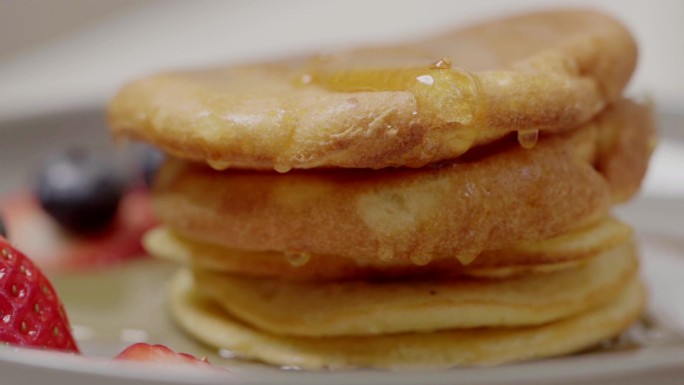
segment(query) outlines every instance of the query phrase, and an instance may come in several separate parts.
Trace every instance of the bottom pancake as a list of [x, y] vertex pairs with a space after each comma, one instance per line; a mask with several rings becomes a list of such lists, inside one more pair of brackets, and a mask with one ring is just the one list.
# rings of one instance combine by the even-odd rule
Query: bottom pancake
[[633, 244], [629, 242], [590, 258], [583, 266], [545, 274], [534, 274], [503, 280], [425, 280], [318, 282], [294, 282], [271, 279], [258, 279], [197, 269], [195, 273], [197, 290], [214, 300], [232, 315], [262, 330], [278, 334], [312, 337], [332, 336], [375, 335], [484, 327], [504, 327], [537, 325], [576, 315], [611, 301], [636, 274], [638, 265]]
[[206, 344], [235, 352], [238, 356], [278, 365], [296, 366], [307, 369], [364, 367], [387, 368], [438, 368], [474, 365], [491, 365], [559, 355], [575, 352], [596, 344], [603, 340], [618, 335], [637, 319], [642, 311], [646, 292], [636, 277], [608, 304], [580, 315], [539, 326], [510, 328], [487, 328], [426, 333], [413, 333], [358, 337], [326, 337], [320, 338], [281, 336], [257, 330], [232, 318], [218, 306], [195, 291], [192, 274], [184, 269], [173, 280], [170, 295], [171, 312], [179, 325], [188, 333]]

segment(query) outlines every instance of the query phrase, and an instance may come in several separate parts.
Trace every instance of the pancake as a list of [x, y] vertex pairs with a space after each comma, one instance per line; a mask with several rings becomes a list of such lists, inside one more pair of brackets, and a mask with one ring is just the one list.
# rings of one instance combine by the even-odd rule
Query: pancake
[[[617, 104], [608, 108], [619, 110], [619, 113], [602, 113], [597, 118], [598, 126], [629, 127], [638, 125], [641, 129], [609, 130], [599, 130], [599, 144], [598, 155], [594, 162], [595, 167], [606, 179], [610, 185], [614, 201], [618, 203], [628, 201], [640, 187], [643, 177], [646, 173], [651, 155], [655, 148], [657, 141], [655, 119], [650, 111], [654, 107], [628, 108], [624, 105]], [[609, 118], [610, 122], [602, 121]]]
[[536, 13], [487, 22], [412, 43], [339, 52], [311, 58], [301, 57], [277, 62], [156, 75], [129, 84], [120, 91], [109, 106], [109, 121], [115, 136], [140, 139], [158, 146], [173, 156], [192, 161], [207, 162], [217, 168], [274, 169], [283, 172], [295, 168], [333, 167], [377, 169], [394, 166], [420, 167], [441, 160], [456, 158], [471, 148], [519, 131], [524, 143], [533, 143], [538, 131], [560, 132], [588, 121], [607, 105], [618, 99], [635, 67], [637, 50], [631, 35], [619, 22], [603, 14], [587, 11], [553, 11]]
[[261, 330], [276, 334], [311, 337], [373, 335], [469, 328], [536, 325], [569, 317], [601, 305], [612, 299], [636, 273], [638, 265], [632, 243], [628, 242], [594, 257], [582, 266], [546, 274], [531, 274], [512, 279], [496, 280], [409, 280], [393, 281], [291, 282], [272, 279], [257, 279], [199, 269], [195, 270], [196, 286], [198, 291], [204, 294], [236, 318]]
[[[643, 177], [651, 150], [641, 151], [642, 143], [611, 145], [613, 139], [624, 134], [647, 144], [652, 141], [653, 121], [650, 108], [624, 100], [604, 112], [600, 119], [564, 134], [542, 137], [533, 150], [522, 149], [512, 137], [455, 160], [418, 169], [354, 170], [317, 170], [295, 171], [286, 174], [232, 170], [219, 172], [201, 165], [170, 159], [161, 170], [153, 194], [153, 205], [160, 220], [173, 231], [194, 240], [249, 251], [276, 251], [330, 255], [351, 258], [362, 256], [367, 259], [383, 261], [410, 261], [421, 266], [435, 260], [455, 257], [467, 264], [484, 250], [508, 249], [520, 242], [550, 238], [596, 222], [605, 217], [614, 201], [632, 196]], [[631, 172], [613, 172], [609, 178], [593, 167], [599, 161], [621, 171], [627, 167], [618, 160], [634, 165], [633, 158], [622, 154], [632, 150], [633, 145], [642, 165]]]
[[169, 301], [172, 314], [179, 326], [192, 336], [213, 347], [232, 351], [239, 357], [258, 360], [275, 365], [295, 366], [305, 369], [335, 369], [356, 367], [395, 368], [438, 368], [474, 365], [492, 365], [572, 353], [592, 346], [604, 340], [618, 335], [636, 320], [642, 311], [645, 297], [644, 286], [634, 277], [615, 298], [603, 306], [577, 316], [534, 327], [498, 328], [358, 337], [337, 337], [315, 338], [282, 336], [261, 331], [234, 319], [211, 301], [195, 291], [191, 274], [187, 271], [181, 271], [172, 282]]
[[484, 251], [470, 264], [464, 266], [456, 257], [435, 261], [423, 266], [418, 266], [408, 261], [394, 261], [384, 262], [364, 259], [360, 257], [348, 258], [325, 255], [291, 254], [280, 252], [252, 252], [226, 248], [222, 246], [194, 241], [175, 233], [163, 226], [146, 233], [143, 242], [146, 251], [153, 256], [192, 265], [200, 269], [235, 273], [250, 277], [274, 278], [286, 280], [317, 281], [326, 281], [352, 279], [383, 279], [405, 277], [443, 277], [470, 276], [486, 278], [502, 278], [526, 274], [549, 272], [577, 266], [589, 257], [614, 247], [629, 240], [633, 231], [630, 227], [613, 218], [608, 218], [598, 223], [576, 231], [545, 240], [521, 243], [509, 249]]

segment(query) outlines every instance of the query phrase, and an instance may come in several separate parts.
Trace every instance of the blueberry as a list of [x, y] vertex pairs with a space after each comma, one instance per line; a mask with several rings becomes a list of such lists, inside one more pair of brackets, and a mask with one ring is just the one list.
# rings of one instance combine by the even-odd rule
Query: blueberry
[[160, 167], [163, 162], [165, 157], [163, 152], [154, 147], [147, 145], [143, 145], [142, 147], [140, 159], [141, 159], [141, 167], [145, 184], [149, 187], [151, 187], [154, 181], [156, 175]]
[[0, 215], [0, 236], [7, 238], [7, 230], [2, 215]]
[[40, 171], [37, 178], [36, 193], [43, 209], [54, 219], [66, 229], [76, 233], [86, 235], [99, 232], [107, 228], [113, 220], [124, 192], [124, 185], [115, 166], [108, 162], [93, 151], [81, 148], [73, 148], [49, 160]]

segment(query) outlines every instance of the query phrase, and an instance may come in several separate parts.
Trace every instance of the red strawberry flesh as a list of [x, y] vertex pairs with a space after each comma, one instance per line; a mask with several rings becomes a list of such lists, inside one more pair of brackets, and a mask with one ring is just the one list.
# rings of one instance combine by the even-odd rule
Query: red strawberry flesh
[[115, 359], [119, 360], [145, 362], [188, 365], [199, 366], [211, 366], [206, 359], [198, 359], [191, 355], [184, 353], [177, 353], [163, 345], [152, 345], [144, 343], [137, 343], [130, 346], [118, 355]]
[[0, 341], [19, 346], [78, 352], [77, 346], [70, 331], [70, 326], [63, 307], [53, 287], [44, 275], [24, 254], [13, 248], [5, 238], [0, 237]]

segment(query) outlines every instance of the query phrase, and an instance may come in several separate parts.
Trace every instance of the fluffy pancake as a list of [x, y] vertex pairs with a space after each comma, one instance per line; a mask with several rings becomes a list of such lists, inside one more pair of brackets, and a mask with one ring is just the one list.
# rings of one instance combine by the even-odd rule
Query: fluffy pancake
[[[525, 150], [510, 138], [456, 160], [418, 169], [354, 170], [305, 170], [284, 174], [230, 170], [219, 172], [203, 166], [175, 160], [168, 161], [159, 174], [153, 196], [155, 211], [165, 225], [190, 239], [250, 251], [277, 251], [331, 255], [352, 258], [360, 256], [381, 261], [402, 260], [424, 265], [432, 260], [456, 257], [466, 264], [484, 250], [507, 249], [523, 241], [546, 239], [598, 221], [605, 216], [613, 200], [632, 196], [644, 175], [652, 141], [653, 121], [649, 107], [623, 101], [602, 113], [601, 119], [567, 133], [542, 137], [533, 150]], [[598, 162], [611, 166], [613, 170], [625, 170], [627, 164], [637, 166], [630, 172], [612, 172], [608, 177], [592, 166]], [[631, 142], [611, 143], [622, 135], [634, 138]]]
[[587, 121], [609, 103], [617, 100], [634, 69], [637, 51], [632, 37], [620, 23], [600, 13], [585, 11], [556, 11], [530, 14], [484, 23], [409, 44], [347, 51], [310, 59], [304, 58], [255, 65], [157, 75], [131, 83], [120, 91], [109, 107], [109, 119], [115, 135], [141, 139], [159, 146], [168, 153], [187, 160], [207, 162], [220, 169], [231, 167], [286, 171], [292, 168], [335, 167], [376, 169], [391, 166], [420, 167], [436, 161], [455, 158], [475, 145], [489, 142], [516, 130], [528, 130], [530, 136], [537, 130], [562, 131]]
[[594, 164], [596, 168], [606, 179], [611, 187], [613, 197], [615, 202], [623, 202], [629, 200], [640, 187], [643, 177], [646, 173], [651, 155], [655, 148], [657, 141], [655, 118], [652, 114], [652, 106], [630, 106], [622, 102], [608, 108], [615, 112], [600, 114], [596, 120], [596, 125], [603, 126], [621, 127], [625, 129], [611, 130], [599, 130], [599, 147]]
[[498, 278], [553, 271], [580, 264], [587, 258], [625, 242], [631, 237], [632, 231], [630, 227], [611, 217], [585, 228], [545, 240], [521, 243], [509, 249], [484, 251], [470, 264], [464, 265], [455, 258], [433, 261], [426, 265], [418, 266], [408, 261], [390, 261], [364, 260], [360, 257], [348, 258], [325, 255], [289, 254], [278, 252], [249, 252], [191, 240], [164, 227], [160, 227], [149, 232], [144, 237], [144, 247], [151, 255], [192, 265], [197, 268], [215, 271], [230, 272], [253, 277], [308, 281], [413, 277], [439, 277], [468, 276]]
[[215, 304], [195, 291], [191, 274], [183, 270], [173, 281], [169, 299], [171, 311], [177, 323], [189, 334], [209, 345], [235, 352], [240, 357], [258, 360], [277, 365], [297, 366], [306, 369], [332, 369], [354, 367], [400, 368], [437, 368], [468, 365], [491, 365], [570, 353], [584, 349], [619, 334], [637, 319], [642, 310], [645, 294], [641, 283], [635, 278], [611, 301], [603, 306], [577, 316], [534, 327], [502, 328], [488, 328], [469, 330], [358, 337], [334, 337], [316, 338], [281, 336], [257, 330], [234, 319]]
[[629, 242], [594, 257], [582, 266], [545, 274], [531, 274], [511, 279], [493, 280], [413, 280], [387, 281], [299, 282], [251, 278], [199, 269], [195, 273], [197, 290], [213, 300], [234, 317], [261, 330], [276, 334], [313, 337], [373, 335], [469, 328], [537, 325], [568, 317], [599, 306], [612, 299], [636, 273], [637, 265], [633, 244]]

